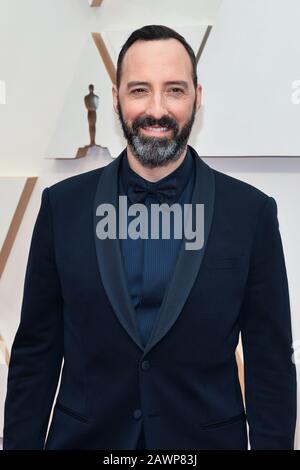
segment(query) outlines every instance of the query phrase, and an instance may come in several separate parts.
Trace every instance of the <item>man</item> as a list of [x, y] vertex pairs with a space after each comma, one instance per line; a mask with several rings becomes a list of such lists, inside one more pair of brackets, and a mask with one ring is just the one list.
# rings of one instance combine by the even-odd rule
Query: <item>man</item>
[[[201, 86], [197, 84], [195, 55], [182, 36], [164, 26], [151, 25], [134, 31], [124, 45], [118, 59], [117, 82], [113, 89], [114, 110], [118, 113], [128, 145], [116, 159], [105, 167], [60, 182], [43, 190], [41, 206], [34, 229], [27, 268], [20, 324], [12, 348], [5, 412], [4, 449], [247, 449], [247, 421], [251, 449], [293, 449], [296, 412], [296, 378], [292, 355], [292, 338], [288, 286], [275, 200], [254, 187], [210, 168], [187, 143], [196, 113], [201, 105]], [[163, 207], [167, 215], [173, 206], [204, 207], [203, 242], [199, 249], [186, 249], [184, 237], [105, 237], [100, 217], [112, 207], [119, 209], [118, 230], [132, 229], [132, 207], [152, 209], [156, 202]], [[245, 369], [245, 409], [239, 383], [235, 353], [241, 331]], [[59, 378], [62, 361], [64, 359], [60, 384], [48, 435], [46, 440], [47, 425]], [[125, 197], [127, 206], [119, 201]]]

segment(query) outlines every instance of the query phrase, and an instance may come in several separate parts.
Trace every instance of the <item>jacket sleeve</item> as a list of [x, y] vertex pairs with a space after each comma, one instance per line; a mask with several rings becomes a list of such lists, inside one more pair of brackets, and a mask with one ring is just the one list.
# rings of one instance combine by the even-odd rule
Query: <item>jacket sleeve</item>
[[293, 449], [296, 417], [296, 372], [293, 359], [291, 320], [288, 285], [285, 263], [281, 238], [277, 216], [277, 204], [273, 197], [267, 197], [259, 216], [252, 245], [250, 264], [245, 295], [240, 314], [241, 326], [241, 335], [244, 359], [245, 395], [246, 414], [249, 427], [249, 437], [251, 449]]
[[34, 227], [31, 242], [25, 277], [20, 323], [13, 342], [9, 367], [4, 415], [4, 435], [3, 446], [4, 450], [27, 449], [43, 449], [51, 410], [59, 378], [63, 354], [63, 304], [59, 279], [55, 263], [53, 233], [49, 196], [47, 187], [42, 193], [41, 204]]

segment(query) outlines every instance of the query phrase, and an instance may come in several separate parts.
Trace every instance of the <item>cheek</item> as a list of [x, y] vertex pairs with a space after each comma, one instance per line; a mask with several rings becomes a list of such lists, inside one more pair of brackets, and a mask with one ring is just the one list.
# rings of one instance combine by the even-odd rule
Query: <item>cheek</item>
[[192, 113], [192, 107], [186, 105], [188, 104], [184, 103], [186, 104], [180, 103], [175, 103], [177, 102], [173, 103], [168, 107], [168, 111], [171, 116], [181, 125], [185, 124], [190, 118]]
[[145, 105], [143, 105], [141, 101], [133, 101], [131, 102], [123, 103], [122, 108], [123, 116], [125, 120], [131, 122], [139, 116], [145, 113]]

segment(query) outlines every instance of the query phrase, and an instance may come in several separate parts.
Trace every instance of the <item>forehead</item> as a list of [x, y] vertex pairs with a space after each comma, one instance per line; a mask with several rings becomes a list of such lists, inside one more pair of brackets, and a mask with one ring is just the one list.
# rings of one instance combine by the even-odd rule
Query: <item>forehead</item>
[[122, 79], [126, 82], [133, 80], [154, 80], [160, 78], [164, 80], [181, 79], [192, 80], [192, 65], [191, 60], [184, 46], [178, 41], [172, 38], [167, 40], [137, 41], [129, 48], [124, 57], [122, 65]]

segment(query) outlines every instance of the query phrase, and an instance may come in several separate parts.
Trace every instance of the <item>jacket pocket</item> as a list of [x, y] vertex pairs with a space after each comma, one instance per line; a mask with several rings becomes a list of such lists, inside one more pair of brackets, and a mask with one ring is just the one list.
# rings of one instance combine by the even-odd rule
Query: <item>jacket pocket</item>
[[85, 416], [82, 415], [76, 411], [73, 410], [58, 402], [57, 402], [55, 406], [56, 409], [65, 414], [70, 416], [75, 419], [84, 423], [89, 423], [89, 419]]
[[225, 420], [223, 420], [206, 424], [199, 426], [204, 430], [211, 429], [220, 427], [232, 424], [246, 418], [246, 416], [245, 412], [242, 412], [237, 415], [231, 417]]

